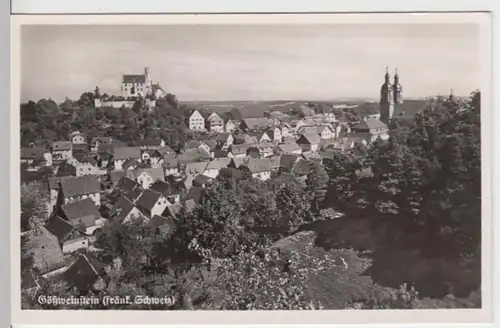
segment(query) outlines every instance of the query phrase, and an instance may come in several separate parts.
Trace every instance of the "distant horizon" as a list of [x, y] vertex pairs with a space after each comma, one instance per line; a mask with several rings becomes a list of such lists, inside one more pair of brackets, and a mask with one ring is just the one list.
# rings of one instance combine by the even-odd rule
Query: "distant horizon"
[[478, 25], [472, 24], [335, 24], [313, 25], [151, 25], [147, 26], [117, 25], [55, 25], [23, 26], [21, 30], [21, 101], [49, 98], [61, 103], [65, 98], [78, 99], [83, 92], [93, 91], [98, 85], [102, 93], [119, 96], [122, 74], [143, 74], [145, 66], [149, 66], [153, 82], [158, 83], [165, 91], [176, 95], [180, 101], [242, 101], [249, 98], [264, 101], [307, 99], [311, 101], [335, 101], [339, 99], [378, 99], [387, 64], [392, 79], [397, 67], [404, 98], [426, 98], [433, 94], [448, 94], [451, 88], [456, 95], [472, 93], [479, 85]]

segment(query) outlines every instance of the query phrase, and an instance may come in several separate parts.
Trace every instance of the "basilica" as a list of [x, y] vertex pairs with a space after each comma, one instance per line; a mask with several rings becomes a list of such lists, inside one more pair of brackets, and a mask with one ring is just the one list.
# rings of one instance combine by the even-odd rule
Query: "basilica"
[[389, 70], [387, 66], [386, 67], [385, 80], [381, 87], [380, 94], [380, 101], [379, 105], [380, 111], [380, 120], [386, 124], [389, 124], [390, 120], [394, 117], [395, 108], [399, 107], [403, 102], [402, 91], [402, 87], [399, 81], [399, 76], [396, 69], [393, 80], [392, 84], [390, 80]]

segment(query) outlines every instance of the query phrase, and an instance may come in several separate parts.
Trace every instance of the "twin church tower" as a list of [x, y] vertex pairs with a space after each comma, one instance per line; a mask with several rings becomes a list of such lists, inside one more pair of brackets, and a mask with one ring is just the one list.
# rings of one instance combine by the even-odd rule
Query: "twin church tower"
[[380, 110], [380, 120], [386, 124], [389, 124], [389, 121], [393, 118], [395, 105], [403, 103], [402, 92], [402, 87], [399, 81], [399, 77], [396, 68], [393, 84], [391, 84], [390, 79], [388, 67], [386, 65], [385, 81], [381, 87]]

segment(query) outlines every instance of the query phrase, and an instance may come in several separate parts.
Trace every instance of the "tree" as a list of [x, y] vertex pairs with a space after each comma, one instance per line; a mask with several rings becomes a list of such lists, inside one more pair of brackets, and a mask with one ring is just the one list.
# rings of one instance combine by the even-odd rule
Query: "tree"
[[301, 225], [312, 220], [311, 211], [310, 213], [311, 200], [309, 195], [303, 187], [296, 181], [278, 179], [274, 187], [275, 193], [276, 206], [278, 210], [279, 224], [280, 226], [287, 227], [289, 231], [292, 231]]
[[31, 183], [21, 185], [21, 231], [26, 231], [44, 225], [45, 221], [48, 217], [48, 195], [42, 188], [39, 182], [29, 182]]
[[321, 164], [311, 162], [312, 167], [311, 171], [308, 175], [306, 181], [307, 189], [311, 196], [310, 196], [313, 201], [312, 210], [318, 214], [320, 209], [320, 205], [324, 200], [326, 196], [326, 191], [329, 178], [327, 173]]

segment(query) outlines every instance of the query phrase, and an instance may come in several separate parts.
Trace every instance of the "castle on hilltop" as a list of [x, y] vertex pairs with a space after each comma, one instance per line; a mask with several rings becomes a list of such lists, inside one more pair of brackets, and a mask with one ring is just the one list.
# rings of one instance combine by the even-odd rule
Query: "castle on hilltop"
[[99, 107], [109, 106], [119, 108], [123, 106], [131, 108], [137, 99], [143, 98], [147, 107], [152, 109], [155, 105], [156, 99], [163, 98], [166, 94], [159, 84], [159, 83], [154, 84], [152, 81], [149, 67], [144, 67], [144, 74], [126, 74], [122, 75], [121, 88], [121, 95], [113, 95], [105, 98], [100, 96], [97, 91], [95, 95], [94, 106]]
[[391, 84], [388, 67], [386, 66], [385, 80], [381, 87], [380, 94], [380, 101], [379, 105], [380, 113], [380, 120], [386, 124], [389, 124], [390, 120], [394, 117], [395, 106], [397, 106], [403, 103], [403, 98], [402, 93], [403, 89], [399, 81], [399, 76], [396, 68], [393, 83]]

